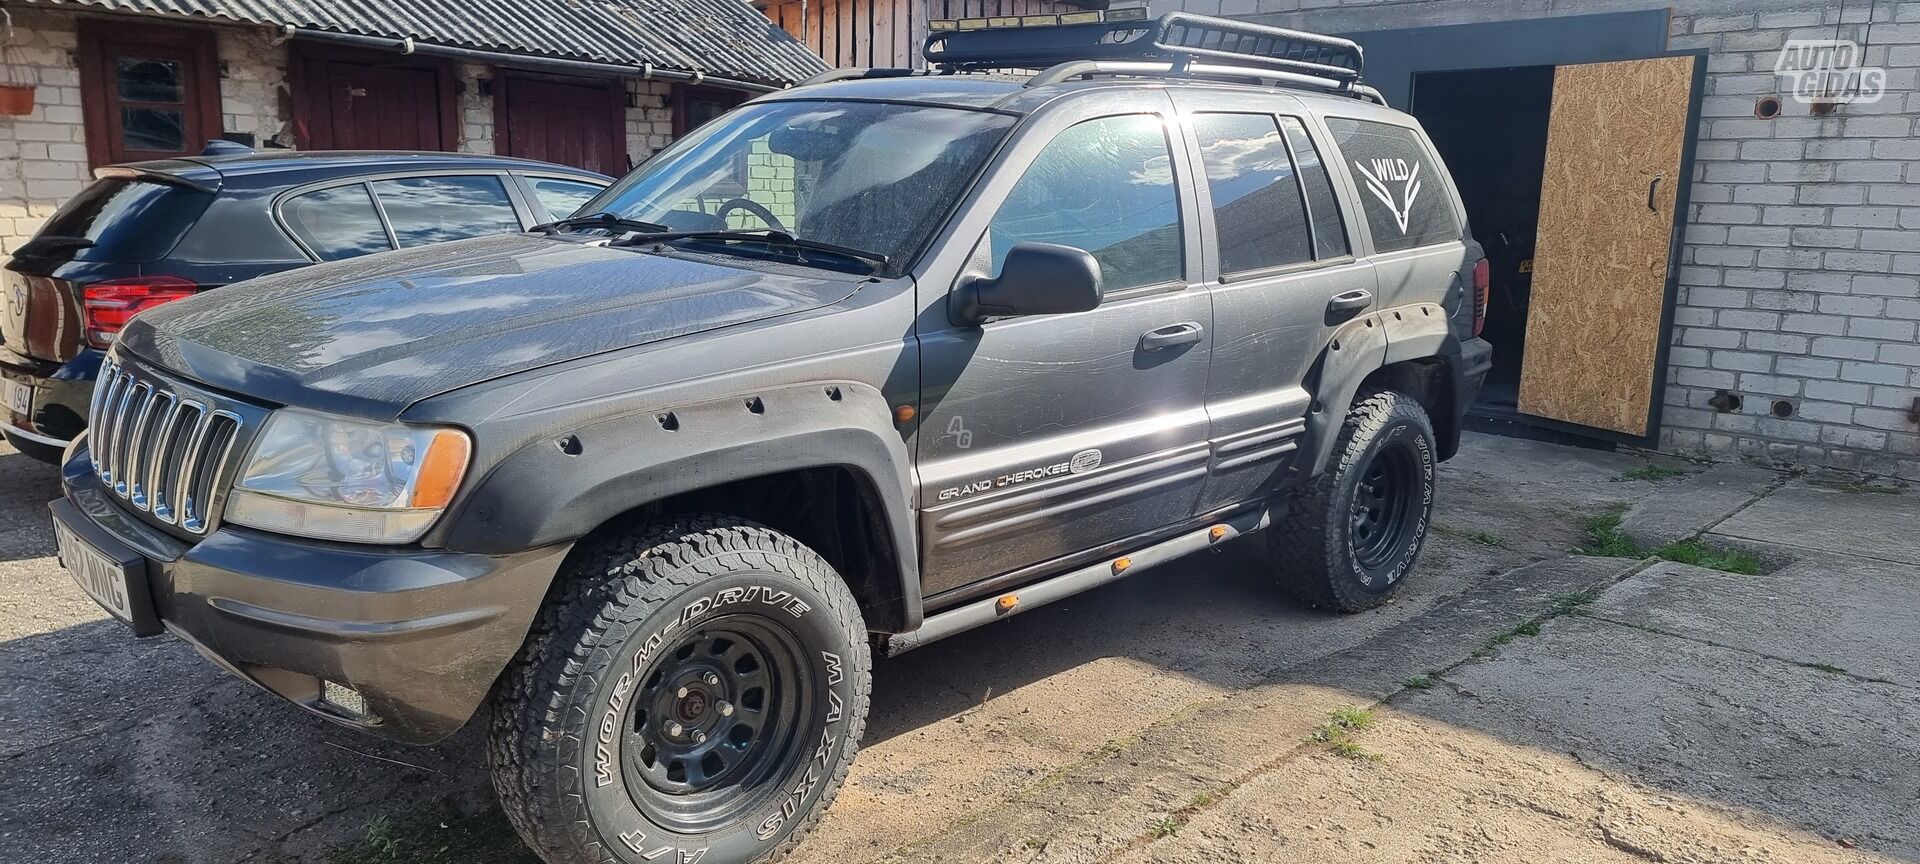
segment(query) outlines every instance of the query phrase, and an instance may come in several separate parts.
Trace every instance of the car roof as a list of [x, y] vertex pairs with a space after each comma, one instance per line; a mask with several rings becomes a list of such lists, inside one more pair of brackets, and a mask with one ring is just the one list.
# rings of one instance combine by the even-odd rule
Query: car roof
[[1094, 77], [1029, 87], [1025, 75], [966, 73], [962, 74], [923, 74], [844, 80], [792, 88], [764, 96], [755, 101], [773, 101], [807, 99], [843, 99], [918, 103], [1026, 114], [1056, 100], [1084, 92], [1129, 88], [1221, 91], [1270, 94], [1295, 98], [1311, 111], [1380, 120], [1407, 126], [1418, 125], [1410, 115], [1355, 97], [1318, 91], [1314, 89], [1178, 77]]
[[478, 154], [414, 151], [341, 150], [335, 151], [266, 150], [244, 153], [188, 156], [123, 164], [102, 170], [125, 170], [150, 174], [162, 174], [213, 187], [232, 181], [250, 181], [245, 185], [288, 185], [326, 178], [366, 174], [454, 169], [517, 170], [568, 175], [610, 183], [613, 178], [580, 168], [520, 158]]

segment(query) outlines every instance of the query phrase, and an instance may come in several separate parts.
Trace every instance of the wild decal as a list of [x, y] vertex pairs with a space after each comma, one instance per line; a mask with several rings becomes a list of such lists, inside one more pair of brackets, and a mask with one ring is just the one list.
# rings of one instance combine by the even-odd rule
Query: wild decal
[[[1365, 179], [1368, 191], [1385, 204], [1393, 215], [1398, 228], [1404, 236], [1408, 231], [1411, 208], [1422, 186], [1422, 182], [1419, 178], [1420, 163], [1416, 161], [1410, 164], [1405, 159], [1371, 159], [1372, 169], [1357, 159], [1353, 163]], [[1395, 197], [1388, 187], [1389, 182], [1399, 183], [1403, 192], [1402, 200], [1396, 204]]]

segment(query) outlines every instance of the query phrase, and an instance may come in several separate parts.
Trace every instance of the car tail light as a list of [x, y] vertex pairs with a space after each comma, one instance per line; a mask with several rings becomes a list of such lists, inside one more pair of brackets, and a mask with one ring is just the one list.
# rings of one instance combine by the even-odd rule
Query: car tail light
[[1474, 264], [1473, 275], [1474, 296], [1473, 301], [1472, 333], [1474, 337], [1478, 337], [1483, 333], [1490, 297], [1490, 264], [1487, 258], [1482, 258]]
[[85, 337], [88, 344], [96, 348], [105, 349], [111, 347], [118, 334], [135, 315], [146, 309], [192, 295], [198, 291], [198, 286], [189, 280], [172, 276], [144, 276], [104, 281], [88, 285], [83, 290], [83, 303], [85, 311]]

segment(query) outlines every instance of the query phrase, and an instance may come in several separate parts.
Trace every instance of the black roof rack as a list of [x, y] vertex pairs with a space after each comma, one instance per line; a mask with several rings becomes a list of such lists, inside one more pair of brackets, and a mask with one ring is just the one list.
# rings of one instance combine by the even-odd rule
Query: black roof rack
[[[1303, 83], [1292, 79], [1303, 77], [1328, 85], [1327, 89], [1351, 89], [1359, 80], [1363, 63], [1361, 46], [1351, 40], [1227, 19], [1176, 12], [1152, 20], [1106, 21], [1070, 25], [937, 31], [929, 35], [921, 53], [930, 64], [953, 72], [999, 69], [1049, 69], [1071, 63], [1080, 64], [1076, 73], [1036, 76], [1037, 83], [1105, 71], [1121, 74], [1148, 74], [1138, 61], [1157, 61], [1165, 66], [1164, 73], [1177, 74], [1203, 60], [1206, 77], [1235, 74], [1241, 77], [1270, 77], [1285, 83]], [[1084, 61], [1129, 61], [1110, 70]], [[1257, 73], [1284, 73], [1280, 76], [1262, 76]]]

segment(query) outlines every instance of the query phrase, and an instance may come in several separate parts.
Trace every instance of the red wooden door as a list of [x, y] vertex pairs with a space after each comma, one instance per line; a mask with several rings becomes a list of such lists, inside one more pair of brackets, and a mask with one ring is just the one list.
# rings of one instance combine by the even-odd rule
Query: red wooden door
[[299, 145], [303, 149], [375, 149], [445, 151], [456, 149], [446, 113], [452, 110], [441, 71], [433, 68], [399, 67], [321, 58], [305, 58], [301, 65]]
[[625, 103], [623, 89], [618, 81], [570, 81], [502, 74], [495, 81], [496, 129], [496, 151], [502, 154], [569, 165], [613, 176], [625, 174], [627, 166], [624, 126]]

